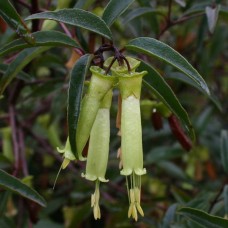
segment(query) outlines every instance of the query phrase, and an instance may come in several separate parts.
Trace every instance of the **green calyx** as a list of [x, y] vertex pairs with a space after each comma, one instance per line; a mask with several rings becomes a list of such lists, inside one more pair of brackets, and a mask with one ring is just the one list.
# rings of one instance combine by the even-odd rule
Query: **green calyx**
[[[128, 72], [128, 68], [125, 62], [123, 65], [119, 65], [118, 61], [115, 61], [111, 68], [112, 75], [116, 76], [116, 73], [126, 73]], [[126, 57], [127, 60], [129, 64], [131, 71], [131, 72], [135, 72], [135, 69], [140, 65], [140, 61], [134, 58], [130, 57]], [[107, 68], [108, 68], [111, 63], [112, 62], [114, 57], [109, 57], [104, 63], [104, 67]]]
[[64, 160], [61, 167], [63, 168], [61, 169], [65, 169], [68, 165], [70, 161], [76, 160], [76, 158], [71, 150], [70, 142], [69, 141], [69, 137], [68, 137], [64, 148], [62, 149], [61, 150], [58, 146], [57, 149], [57, 150], [59, 153], [63, 153]]
[[138, 99], [140, 99], [141, 89], [142, 77], [147, 74], [147, 71], [143, 71], [141, 72], [134, 72], [129, 74], [125, 73], [116, 73], [117, 77], [118, 75], [119, 82], [119, 86], [122, 98], [122, 99], [126, 99], [128, 97], [132, 95], [136, 97]]

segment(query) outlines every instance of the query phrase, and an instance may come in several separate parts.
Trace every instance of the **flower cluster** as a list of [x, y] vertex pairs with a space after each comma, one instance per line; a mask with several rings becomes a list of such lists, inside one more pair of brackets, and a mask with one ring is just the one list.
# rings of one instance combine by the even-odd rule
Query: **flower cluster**
[[[92, 75], [87, 92], [82, 100], [76, 135], [76, 143], [79, 160], [86, 161], [86, 169], [82, 176], [88, 180], [95, 181], [95, 191], [91, 198], [91, 207], [93, 207], [94, 218], [97, 219], [101, 217], [99, 202], [100, 195], [99, 188], [100, 182], [107, 182], [105, 175], [108, 161], [110, 134], [110, 110], [112, 99], [112, 90], [115, 86], [119, 88], [121, 100], [120, 104], [119, 133], [121, 137], [121, 146], [117, 153], [120, 160], [120, 174], [126, 176], [129, 205], [128, 217], [132, 217], [137, 221], [138, 217], [138, 213], [143, 216], [144, 214], [140, 205], [141, 187], [141, 176], [147, 172], [143, 167], [142, 132], [141, 125], [140, 100], [142, 78], [147, 73], [146, 71], [140, 72], [135, 71], [141, 62], [133, 58], [127, 57], [126, 60], [128, 64], [119, 65], [117, 61], [111, 66], [113, 59], [109, 57], [104, 64], [105, 69], [111, 67], [109, 75], [104, 70], [97, 66], [91, 66], [90, 69]], [[65, 168], [71, 160], [76, 160], [70, 149], [69, 140], [67, 140], [66, 147], [62, 150], [58, 149], [59, 153], [64, 153], [64, 160], [61, 168]], [[82, 152], [88, 140], [89, 140], [88, 156], [84, 157]]]

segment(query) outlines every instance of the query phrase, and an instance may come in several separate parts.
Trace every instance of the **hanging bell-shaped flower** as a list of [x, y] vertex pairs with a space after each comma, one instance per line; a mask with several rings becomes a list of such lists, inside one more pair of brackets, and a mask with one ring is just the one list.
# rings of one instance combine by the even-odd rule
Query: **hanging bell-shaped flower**
[[110, 90], [105, 96], [102, 101], [99, 108], [95, 121], [92, 128], [90, 136], [88, 154], [86, 164], [86, 172], [82, 176], [91, 181], [96, 181], [96, 186], [94, 194], [92, 194], [91, 199], [91, 207], [93, 207], [94, 217], [96, 219], [100, 218], [99, 197], [100, 199], [99, 187], [99, 183], [109, 181], [105, 177], [106, 170], [107, 168], [109, 148], [110, 134], [110, 109], [112, 97], [112, 91]]
[[107, 92], [113, 87], [116, 82], [116, 78], [112, 76], [105, 75], [105, 71], [102, 69], [96, 66], [92, 66], [91, 65], [90, 70], [92, 73], [92, 75], [87, 94], [84, 97], [82, 101], [80, 113], [78, 123], [76, 134], [76, 142], [78, 155], [80, 160], [84, 160], [87, 159], [82, 156], [82, 152], [89, 138], [89, 136], [99, 108], [102, 100]]
[[116, 76], [118, 76], [119, 82], [119, 87], [121, 94], [122, 99], [121, 122], [121, 161], [122, 167], [121, 174], [127, 176], [128, 193], [130, 205], [128, 214], [129, 218], [131, 215], [136, 221], [138, 218], [137, 211], [143, 216], [143, 211], [140, 205], [141, 183], [141, 176], [147, 172], [143, 167], [143, 158], [142, 135], [141, 119], [140, 106], [140, 98], [142, 77], [148, 72], [144, 71], [142, 72], [118, 73], [116, 71]]

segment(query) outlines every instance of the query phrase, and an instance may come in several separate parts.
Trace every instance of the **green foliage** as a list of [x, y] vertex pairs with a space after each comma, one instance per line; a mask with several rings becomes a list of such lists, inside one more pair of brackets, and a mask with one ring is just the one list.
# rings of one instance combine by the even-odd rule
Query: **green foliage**
[[[228, 105], [227, 99], [228, 93], [228, 33], [227, 26], [228, 10], [227, 1], [165, 0], [158, 1], [134, 0], [116, 0], [102, 1], [94, 0], [50, 1], [49, 5], [45, 0], [29, 1], [18, 1], [0, 0], [0, 227], [28, 227], [33, 223], [35, 227], [150, 227], [155, 228], [228, 227], [228, 188], [227, 183], [228, 161], [228, 119], [227, 115]], [[88, 68], [93, 65], [101, 67], [100, 72], [104, 77], [113, 79], [113, 98], [110, 113], [110, 143], [108, 168], [105, 176], [110, 182], [100, 183], [96, 180], [96, 189], [94, 194], [90, 183], [81, 177], [81, 173], [85, 173], [86, 165], [83, 161], [69, 161], [79, 159], [76, 138], [80, 134], [77, 130], [82, 101], [90, 89], [91, 74]], [[143, 85], [141, 89], [141, 110], [144, 165], [147, 171], [147, 175], [126, 177], [129, 185], [125, 190], [125, 177], [119, 175], [118, 164], [120, 160], [116, 158], [121, 139], [127, 127], [123, 126], [121, 133], [120, 107], [128, 108], [120, 104], [119, 86], [133, 96], [139, 98], [140, 90], [132, 81], [132, 87], [125, 80], [144, 71], [148, 72], [142, 79]], [[102, 143], [95, 140], [108, 140], [109, 128], [100, 119], [95, 128], [99, 132], [101, 124], [108, 133], [96, 135], [92, 138], [94, 148], [99, 148], [99, 156]], [[70, 159], [58, 153], [56, 147], [63, 148], [68, 137], [70, 142], [66, 150], [72, 151], [77, 159]], [[122, 112], [123, 122], [134, 124], [133, 115], [140, 106], [132, 101], [133, 109], [126, 115]], [[128, 144], [134, 150], [140, 143], [140, 136], [130, 141], [128, 136]], [[90, 174], [93, 175], [93, 165], [104, 159], [91, 157]], [[140, 125], [131, 126], [131, 131], [125, 137], [140, 131]], [[101, 220], [95, 222], [90, 204], [90, 195], [97, 219], [101, 216]], [[58, 170], [66, 167], [59, 176], [54, 190], [52, 189]], [[45, 30], [44, 24], [48, 24], [50, 19], [55, 23], [50, 30]], [[103, 109], [99, 105], [103, 97], [99, 97], [95, 108], [85, 110], [96, 110]], [[128, 152], [127, 157], [134, 165], [133, 157]], [[81, 155], [87, 157], [87, 145]], [[95, 96], [101, 96], [100, 90], [95, 90]], [[137, 211], [142, 215], [144, 210], [144, 216], [137, 218]], [[80, 126], [87, 126], [88, 122], [82, 122]], [[138, 222], [127, 218], [128, 214]], [[112, 65], [112, 59], [107, 57], [116, 57]], [[141, 60], [140, 66], [133, 66]], [[136, 61], [129, 61], [130, 56]], [[142, 166], [140, 157], [137, 161]], [[139, 192], [142, 187], [141, 198]], [[98, 202], [100, 197], [100, 210]]]

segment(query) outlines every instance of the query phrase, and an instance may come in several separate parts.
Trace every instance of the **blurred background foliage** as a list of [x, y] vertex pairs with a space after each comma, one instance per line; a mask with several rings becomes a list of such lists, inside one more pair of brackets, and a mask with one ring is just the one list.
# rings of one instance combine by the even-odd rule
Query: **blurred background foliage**
[[[60, 173], [54, 191], [53, 186], [63, 158], [57, 153], [56, 146], [63, 147], [67, 136], [67, 95], [69, 76], [69, 71], [79, 56], [72, 48], [56, 47], [49, 50], [32, 61], [24, 69], [10, 84], [0, 102], [0, 168], [18, 177], [39, 192], [47, 200], [47, 208], [42, 208], [35, 203], [6, 191], [0, 188], [0, 227], [33, 227], [37, 228], [84, 227], [170, 227], [174, 228], [187, 227], [201, 227], [177, 212], [177, 209], [183, 206], [199, 209], [214, 215], [228, 218], [228, 194], [227, 181], [228, 165], [227, 152], [228, 104], [227, 100], [228, 92], [228, 1], [164, 0], [137, 0], [126, 10], [112, 26], [115, 44], [119, 48], [123, 47], [128, 40], [140, 36], [146, 36], [156, 38], [168, 44], [184, 56], [200, 73], [207, 83], [213, 95], [213, 100], [209, 98], [189, 82], [173, 68], [155, 59], [149, 60], [167, 81], [188, 113], [196, 133], [196, 141], [190, 151], [185, 150], [170, 129], [168, 118], [155, 116], [152, 109], [148, 108], [147, 101], [153, 97], [145, 86], [142, 90], [142, 115], [144, 158], [147, 175], [142, 176], [142, 206], [146, 215], [137, 222], [127, 219], [128, 201], [124, 177], [119, 175], [118, 162], [116, 155], [120, 142], [115, 125], [118, 94], [114, 90], [114, 100], [111, 111], [111, 135], [109, 164], [106, 177], [110, 180], [107, 184], [101, 184], [101, 203], [102, 219], [95, 222], [90, 207], [90, 196], [93, 191], [93, 184], [80, 177], [85, 168], [84, 162], [72, 163]], [[82, 8], [100, 16], [109, 1], [90, 0], [66, 1], [64, 6], [59, 6], [57, 1], [37, 0], [33, 1], [19, 0], [11, 0], [12, 4], [23, 18], [40, 10], [53, 10], [57, 8], [74, 7]], [[89, 32], [68, 26], [68, 30], [87, 52], [92, 52], [100, 46], [100, 38]], [[0, 46], [17, 38], [15, 33], [0, 17]], [[15, 53], [0, 58], [0, 75], [4, 74], [6, 65], [15, 58]], [[211, 22], [205, 12], [206, 7], [218, 9], [218, 18]], [[44, 21], [29, 22], [28, 26], [34, 31], [40, 30], [43, 22]], [[15, 158], [15, 145], [14, 141], [15, 131], [20, 139], [18, 147], [20, 151], [19, 158]], [[58, 31], [63, 31], [63, 27], [56, 23], [48, 25]], [[14, 166], [19, 159], [19, 167]]]

